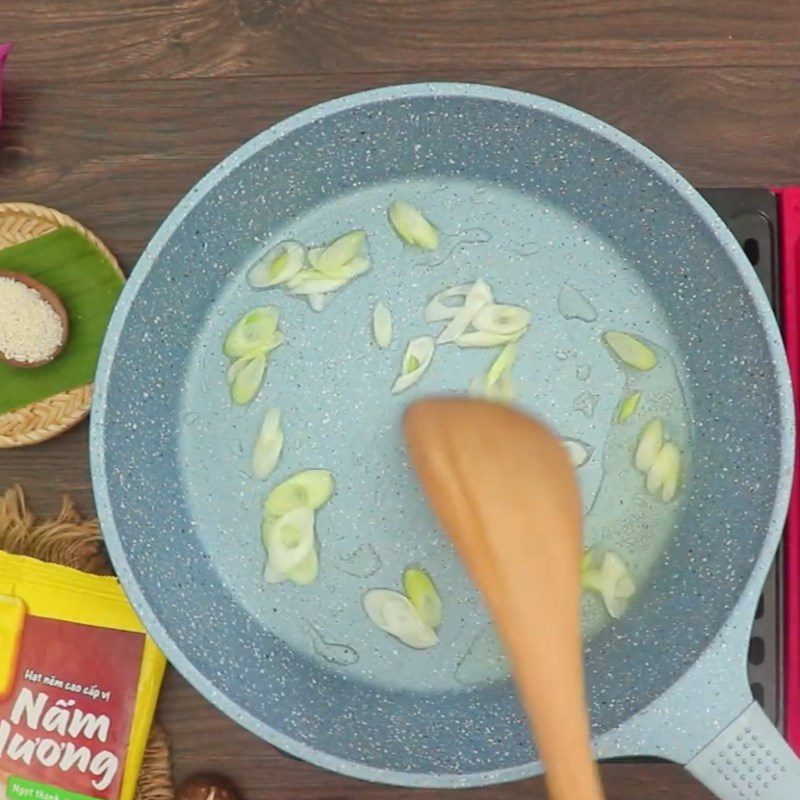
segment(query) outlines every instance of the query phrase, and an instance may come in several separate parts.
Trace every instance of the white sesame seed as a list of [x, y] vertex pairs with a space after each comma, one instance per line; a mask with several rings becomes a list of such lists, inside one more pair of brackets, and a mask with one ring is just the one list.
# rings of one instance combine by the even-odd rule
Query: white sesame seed
[[61, 343], [64, 331], [61, 319], [53, 308], [38, 291], [12, 278], [0, 277], [0, 353], [8, 359], [25, 363], [34, 363], [47, 360], [58, 348]]

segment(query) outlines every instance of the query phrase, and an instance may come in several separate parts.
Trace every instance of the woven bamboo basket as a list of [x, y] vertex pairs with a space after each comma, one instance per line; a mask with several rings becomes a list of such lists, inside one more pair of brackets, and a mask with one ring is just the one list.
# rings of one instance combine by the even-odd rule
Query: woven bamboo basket
[[[45, 399], [0, 415], [0, 449], [31, 445], [54, 437], [75, 425], [87, 416], [91, 406], [92, 384], [87, 384], [54, 395]], [[0, 249], [26, 242], [63, 227], [69, 227], [79, 232], [102, 252], [123, 278], [123, 274], [116, 259], [106, 246], [94, 234], [72, 218], [54, 209], [27, 203], [2, 203], [0, 207]]]

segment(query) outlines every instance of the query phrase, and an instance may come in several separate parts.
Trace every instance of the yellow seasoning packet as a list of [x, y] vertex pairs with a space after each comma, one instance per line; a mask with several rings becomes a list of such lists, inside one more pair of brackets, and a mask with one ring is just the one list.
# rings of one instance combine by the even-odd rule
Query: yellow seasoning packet
[[109, 800], [132, 800], [166, 661], [146, 634], [115, 578], [98, 576], [0, 551], [0, 800], [83, 800], [88, 797]]

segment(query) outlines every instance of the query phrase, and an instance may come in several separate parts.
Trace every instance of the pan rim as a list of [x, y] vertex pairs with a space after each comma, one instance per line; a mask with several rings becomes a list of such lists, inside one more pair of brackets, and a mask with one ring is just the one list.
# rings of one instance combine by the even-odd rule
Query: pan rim
[[[540, 771], [538, 762], [460, 775], [402, 772], [339, 758], [293, 738], [255, 718], [217, 688], [180, 650], [152, 609], [133, 574], [118, 534], [106, 473], [104, 437], [107, 387], [125, 321], [139, 290], [160, 253], [194, 206], [226, 176], [262, 149], [297, 129], [333, 114], [376, 103], [432, 97], [461, 97], [513, 104], [549, 114], [609, 140], [664, 179], [697, 214], [725, 251], [753, 302], [756, 314], [766, 337], [771, 361], [775, 369], [780, 412], [779, 428], [781, 432], [780, 467], [769, 525], [762, 542], [761, 551], [739, 598], [729, 612], [720, 629], [735, 615], [747, 613], [777, 548], [788, 505], [794, 460], [794, 413], [789, 372], [777, 323], [761, 286], [734, 237], [699, 193], [672, 167], [646, 147], [610, 125], [586, 113], [553, 100], [525, 92], [480, 84], [436, 82], [407, 84], [373, 89], [324, 102], [282, 120], [239, 147], [209, 171], [170, 212], [142, 253], [113, 313], [98, 363], [90, 431], [90, 456], [95, 500], [108, 550], [126, 594], [153, 638], [177, 670], [211, 703], [251, 732], [284, 751], [316, 765], [351, 777], [400, 786], [442, 788], [483, 786], [526, 778]], [[616, 728], [620, 732], [633, 723], [643, 709]]]

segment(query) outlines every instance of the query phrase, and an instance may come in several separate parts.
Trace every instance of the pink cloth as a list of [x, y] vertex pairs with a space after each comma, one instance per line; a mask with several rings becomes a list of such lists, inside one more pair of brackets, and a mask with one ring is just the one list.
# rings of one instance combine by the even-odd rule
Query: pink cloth
[[12, 47], [12, 44], [0, 44], [0, 122], [2, 119], [2, 81], [3, 65], [8, 54]]

